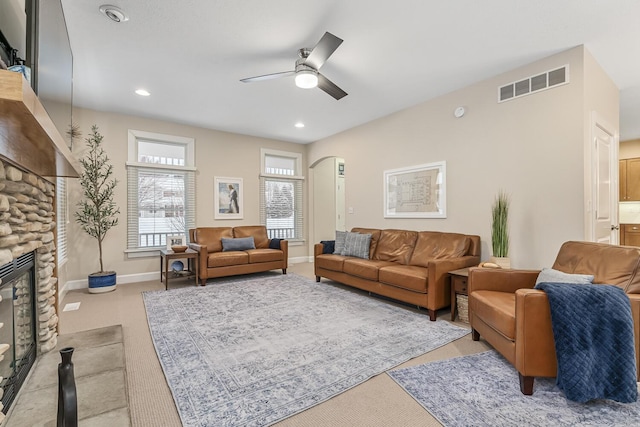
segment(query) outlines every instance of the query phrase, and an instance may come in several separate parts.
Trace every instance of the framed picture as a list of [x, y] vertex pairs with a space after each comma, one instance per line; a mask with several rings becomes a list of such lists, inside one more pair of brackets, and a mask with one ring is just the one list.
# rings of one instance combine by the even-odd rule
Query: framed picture
[[446, 218], [446, 161], [432, 163], [384, 171], [384, 218]]
[[185, 236], [183, 235], [167, 235], [166, 241], [167, 245], [167, 250], [171, 250], [172, 245], [173, 246], [180, 245], [185, 245]]
[[214, 219], [243, 219], [243, 197], [242, 178], [218, 177], [214, 177]]

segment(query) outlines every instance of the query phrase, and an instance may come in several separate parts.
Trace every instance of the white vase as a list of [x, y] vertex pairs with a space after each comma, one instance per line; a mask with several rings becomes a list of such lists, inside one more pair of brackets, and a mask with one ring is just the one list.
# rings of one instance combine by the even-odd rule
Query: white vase
[[510, 258], [508, 257], [496, 257], [492, 256], [490, 259], [490, 262], [494, 263], [500, 266], [501, 268], [506, 269], [510, 269]]

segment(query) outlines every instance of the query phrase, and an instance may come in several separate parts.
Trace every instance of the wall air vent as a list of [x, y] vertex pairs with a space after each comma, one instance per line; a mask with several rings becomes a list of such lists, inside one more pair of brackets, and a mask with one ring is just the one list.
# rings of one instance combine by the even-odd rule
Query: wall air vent
[[498, 102], [506, 101], [527, 95], [561, 85], [569, 83], [569, 64], [562, 67], [555, 69], [533, 76], [499, 87], [498, 94]]

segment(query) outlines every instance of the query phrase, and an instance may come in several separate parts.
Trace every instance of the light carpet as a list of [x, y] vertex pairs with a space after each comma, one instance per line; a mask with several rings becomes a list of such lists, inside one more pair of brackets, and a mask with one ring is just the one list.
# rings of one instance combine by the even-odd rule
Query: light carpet
[[445, 426], [625, 426], [640, 425], [640, 403], [622, 404], [609, 400], [594, 400], [583, 404], [569, 401], [555, 385], [555, 378], [536, 378], [533, 396], [525, 396], [520, 391], [518, 374], [511, 364], [495, 351], [481, 353], [390, 371], [389, 375], [407, 392]]
[[258, 426], [269, 425], [324, 401], [397, 365], [468, 334], [469, 330], [443, 321], [431, 322], [426, 315], [348, 290], [291, 274], [252, 276], [244, 279], [211, 283], [204, 287], [145, 292], [143, 296], [153, 341], [184, 426]]

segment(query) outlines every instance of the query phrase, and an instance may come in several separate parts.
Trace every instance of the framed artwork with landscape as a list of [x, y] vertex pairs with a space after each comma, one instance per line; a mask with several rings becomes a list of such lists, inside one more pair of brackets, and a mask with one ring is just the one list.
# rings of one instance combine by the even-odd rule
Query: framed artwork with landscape
[[214, 219], [243, 219], [243, 193], [242, 178], [220, 177], [214, 177]]
[[384, 218], [446, 218], [446, 161], [432, 163], [384, 171]]

